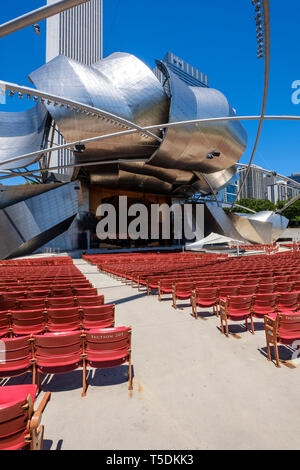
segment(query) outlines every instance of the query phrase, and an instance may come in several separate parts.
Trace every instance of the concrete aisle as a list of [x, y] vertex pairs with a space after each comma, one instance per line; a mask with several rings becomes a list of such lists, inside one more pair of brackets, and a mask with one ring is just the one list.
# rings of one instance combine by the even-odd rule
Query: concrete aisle
[[165, 300], [159, 303], [155, 295], [149, 296], [98, 272], [96, 268], [81, 260], [74, 260], [75, 264], [105, 297], [105, 303], [116, 303], [116, 326], [133, 326], [133, 347], [134, 391], [129, 393], [127, 379], [128, 369], [126, 365], [115, 369], [92, 371], [86, 399], [81, 397], [81, 369], [68, 374], [51, 377], [42, 387], [43, 391], [52, 390], [52, 398], [44, 414], [43, 423], [45, 427], [45, 448], [58, 449], [155, 449], [299, 449], [300, 422], [299, 418], [300, 408], [299, 394], [300, 372], [299, 367], [293, 369], [283, 366], [279, 369], [267, 361], [259, 348], [265, 347], [264, 330], [259, 328], [254, 337], [238, 325], [234, 326], [237, 334], [227, 339], [219, 332], [219, 320], [206, 314], [204, 318], [196, 321], [192, 318], [190, 307], [174, 310], [170, 301]]

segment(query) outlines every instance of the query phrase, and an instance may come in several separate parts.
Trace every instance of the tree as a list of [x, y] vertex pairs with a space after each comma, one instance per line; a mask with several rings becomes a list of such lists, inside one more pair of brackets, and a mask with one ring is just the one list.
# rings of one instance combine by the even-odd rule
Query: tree
[[[265, 211], [272, 211], [276, 210], [276, 208], [275, 204], [268, 200], [262, 199], [254, 199], [242, 198], [244, 199], [240, 199], [237, 203], [238, 205], [246, 207], [256, 212]], [[236, 212], [245, 213], [249, 214], [249, 211], [246, 210], [239, 207], [234, 207], [232, 212]]]

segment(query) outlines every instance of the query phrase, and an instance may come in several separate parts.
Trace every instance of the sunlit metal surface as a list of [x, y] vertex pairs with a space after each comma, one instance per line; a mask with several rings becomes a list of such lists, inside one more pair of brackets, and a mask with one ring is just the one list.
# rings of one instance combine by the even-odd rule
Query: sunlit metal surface
[[[224, 121], [219, 123], [194, 124], [178, 126], [166, 130], [164, 141], [151, 159], [150, 163], [167, 168], [174, 168], [209, 173], [217, 172], [233, 166], [242, 156], [247, 144], [247, 135], [242, 125], [238, 122], [228, 122]], [[225, 97], [217, 90], [199, 87], [189, 87], [176, 76], [164, 63], [159, 62], [161, 69], [169, 80], [171, 93], [171, 103], [169, 121], [171, 122], [214, 117], [234, 116], [234, 112]], [[208, 159], [207, 155], [213, 151], [221, 153], [219, 157]]]
[[[22, 112], [0, 112], [0, 161], [4, 161], [10, 158], [40, 149], [42, 144], [45, 131], [45, 127], [47, 115], [47, 109], [40, 103], [30, 110]], [[1, 166], [1, 169], [12, 169], [21, 167], [25, 167], [33, 163], [36, 159], [36, 157], [29, 157], [27, 158]]]
[[68, 229], [78, 210], [78, 193], [75, 189], [75, 183], [67, 183], [69, 184], [51, 185], [53, 184], [37, 185], [44, 191], [39, 194], [33, 195], [31, 185], [22, 185], [20, 191], [23, 195], [23, 199], [16, 202], [14, 187], [9, 187], [5, 189], [5, 193], [0, 190], [0, 203], [1, 207], [0, 212], [0, 259], [17, 256], [23, 256], [36, 250], [52, 239], [58, 236]]
[[[158, 185], [161, 181], [161, 193], [192, 194], [199, 191], [208, 194], [214, 193], [228, 183], [234, 173], [233, 166], [243, 154], [247, 141], [246, 133], [239, 121], [224, 121], [216, 123], [186, 124], [172, 128], [163, 129], [158, 127], [152, 129], [154, 136], [141, 132], [136, 132], [118, 136], [111, 139], [86, 141], [94, 138], [116, 133], [120, 124], [109, 118], [99, 118], [70, 106], [62, 106], [49, 101], [45, 105], [67, 142], [85, 141], [85, 151], [81, 154], [75, 152], [75, 165], [89, 163], [85, 170], [89, 173], [92, 183], [102, 180], [103, 169], [97, 167], [97, 162], [135, 158], [148, 159], [147, 163], [137, 164], [123, 169], [119, 166], [111, 169], [116, 181], [104, 174], [105, 185], [125, 189], [139, 189], [147, 187], [149, 192], [159, 192]], [[30, 75], [31, 80], [39, 90], [99, 109], [120, 117], [142, 128], [180, 121], [203, 118], [220, 117], [234, 117], [234, 112], [223, 95], [215, 89], [191, 87], [181, 80], [161, 62], [161, 66], [170, 82], [171, 96], [148, 67], [133, 55], [124, 53], [116, 53], [91, 66], [85, 66], [60, 55]], [[215, 152], [221, 156], [208, 158], [210, 152]], [[95, 168], [90, 166], [95, 160]]]
[[[57, 57], [30, 75], [31, 79], [39, 89], [51, 93], [110, 112], [140, 126], [159, 123], [167, 121], [168, 111], [168, 100], [158, 80], [149, 68], [137, 58], [129, 54], [116, 53], [92, 66], [86, 66], [64, 56]], [[79, 140], [106, 134], [120, 129], [119, 124], [108, 118], [97, 119], [92, 115], [84, 114], [70, 108], [68, 109], [45, 103], [51, 115], [57, 124], [60, 131], [67, 141]], [[84, 163], [84, 160], [105, 160], [114, 158], [145, 157], [150, 157], [159, 144], [158, 140], [143, 134], [135, 134], [117, 138], [107, 143], [95, 142], [87, 144], [83, 158], [77, 154], [77, 161]], [[118, 70], [123, 79], [116, 80], [116, 70]], [[107, 69], [113, 70], [111, 79]], [[127, 91], [125, 85], [122, 80], [126, 79]], [[159, 131], [154, 132], [159, 135]]]

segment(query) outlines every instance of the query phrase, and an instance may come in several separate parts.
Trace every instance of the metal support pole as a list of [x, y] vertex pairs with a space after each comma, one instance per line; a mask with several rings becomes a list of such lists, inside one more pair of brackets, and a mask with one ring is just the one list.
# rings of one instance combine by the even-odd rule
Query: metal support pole
[[50, 17], [69, 9], [82, 4], [91, 1], [89, 0], [61, 0], [53, 4], [44, 6], [38, 9], [28, 13], [1, 25], [0, 26], [0, 38], [1, 38], [15, 32], [42, 20]]

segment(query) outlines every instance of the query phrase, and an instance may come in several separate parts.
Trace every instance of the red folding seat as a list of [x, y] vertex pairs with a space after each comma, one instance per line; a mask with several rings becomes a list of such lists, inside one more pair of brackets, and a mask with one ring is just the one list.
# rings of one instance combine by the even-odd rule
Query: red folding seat
[[56, 287], [52, 286], [51, 289], [51, 296], [54, 297], [72, 297], [73, 295], [73, 289], [70, 287]]
[[[164, 294], [170, 294], [172, 293], [173, 285], [176, 281], [175, 279], [167, 280], [162, 279], [158, 281], [158, 300], [161, 301], [161, 296]], [[152, 290], [152, 287], [151, 288]]]
[[290, 311], [294, 311], [298, 309], [298, 305], [299, 293], [297, 292], [289, 292], [285, 293], [279, 292], [277, 298], [277, 310], [280, 312]]
[[182, 300], [190, 299], [191, 297], [192, 292], [195, 288], [195, 284], [192, 282], [186, 282], [180, 283], [182, 282], [178, 282], [174, 284], [173, 283], [172, 292], [173, 302], [173, 306], [176, 310], [177, 306], [177, 299]]
[[275, 292], [276, 288], [276, 284], [272, 283], [267, 283], [269, 284], [264, 283], [260, 283], [262, 284], [259, 284], [256, 292], [258, 294], [270, 294]]
[[260, 282], [260, 278], [247, 278], [243, 281], [242, 285], [245, 286], [257, 286]]
[[25, 336], [18, 338], [2, 338], [0, 342], [0, 377], [12, 377], [23, 374], [31, 370], [32, 365], [31, 364], [32, 355], [31, 340], [30, 336]]
[[300, 292], [300, 281], [291, 281], [293, 282], [293, 286], [292, 291], [296, 292], [296, 291]]
[[256, 292], [258, 286], [256, 285], [244, 285], [244, 284], [240, 286], [238, 291], [238, 295], [246, 296], [250, 295], [254, 295]]
[[0, 338], [4, 336], [6, 336], [11, 332], [10, 317], [7, 311], [0, 311]]
[[117, 327], [119, 328], [101, 329], [92, 330], [85, 332], [83, 368], [83, 391], [82, 396], [85, 396], [87, 387], [86, 380], [86, 372], [87, 366], [98, 369], [102, 369], [116, 367], [128, 362], [129, 364], [129, 389], [132, 390], [132, 379], [131, 356], [131, 328], [125, 327]]
[[201, 308], [207, 308], [212, 307], [213, 309], [213, 313], [217, 313], [216, 311], [216, 307], [218, 299], [218, 289], [216, 288], [196, 288], [196, 289], [192, 294], [191, 301], [192, 305], [192, 309], [194, 318], [198, 319], [198, 317], [197, 306]]
[[265, 323], [265, 331], [267, 348], [268, 360], [270, 361], [272, 360], [271, 355], [270, 344], [274, 344], [276, 366], [280, 367], [279, 355], [278, 348], [278, 343], [286, 345], [293, 345], [294, 342], [300, 340], [300, 314], [296, 312], [282, 312], [270, 316], [266, 315], [264, 319]]
[[40, 387], [40, 373], [53, 374], [66, 373], [76, 369], [82, 366], [82, 344], [81, 331], [76, 332], [66, 332], [46, 333], [43, 335], [34, 335], [34, 348], [35, 350], [33, 359], [34, 377], [37, 372], [37, 380], [38, 390]]
[[91, 296], [99, 294], [97, 288], [74, 288], [74, 294], [76, 297], [81, 296]]
[[49, 297], [47, 300], [47, 308], [53, 309], [52, 308], [56, 309], [61, 308], [70, 308], [75, 306], [75, 304], [74, 297]]
[[290, 275], [288, 280], [290, 281], [288, 282], [299, 282], [300, 284], [300, 274], [294, 274]]
[[96, 296], [85, 296], [81, 297], [81, 296], [76, 298], [77, 304], [82, 307], [85, 306], [97, 306], [104, 305], [104, 295], [98, 295]]
[[34, 299], [28, 298], [24, 299], [18, 299], [16, 307], [16, 309], [23, 310], [44, 310], [45, 308], [45, 299], [41, 298]]
[[238, 295], [238, 291], [239, 287], [237, 286], [226, 286], [218, 289], [218, 303], [220, 299], [225, 300], [229, 296], [234, 296]]
[[292, 290], [294, 282], [276, 282], [276, 292], [290, 292]]
[[38, 334], [42, 333], [46, 331], [46, 318], [45, 311], [41, 309], [37, 310], [18, 310], [9, 312], [11, 316], [12, 330], [14, 335], [23, 335]]
[[271, 293], [273, 294], [256, 294], [253, 299], [252, 309], [252, 313], [254, 317], [259, 318], [264, 318], [265, 315], [269, 315], [276, 312], [277, 308], [277, 294]]
[[82, 322], [83, 328], [88, 330], [91, 329], [97, 329], [110, 328], [114, 327], [115, 323], [115, 305], [111, 304], [113, 305], [109, 305], [86, 307], [80, 307], [80, 311], [82, 315]]
[[42, 450], [43, 446], [44, 426], [40, 426], [42, 414], [51, 396], [50, 392], [46, 393], [36, 411], [34, 409], [35, 396], [37, 391], [36, 385], [16, 385], [0, 387], [0, 450]]
[[36, 290], [28, 292], [28, 297], [32, 298], [33, 299], [38, 298], [42, 298], [46, 299], [50, 294], [50, 290]]
[[220, 300], [220, 307], [221, 329], [224, 335], [224, 326], [223, 322], [225, 322], [226, 336], [229, 337], [228, 324], [228, 319], [235, 321], [241, 321], [245, 320], [245, 325], [248, 332], [248, 319], [252, 320], [251, 321], [251, 331], [254, 335], [254, 327], [252, 315], [252, 296], [230, 296], [225, 300]]
[[17, 303], [17, 299], [20, 297], [18, 296], [22, 297], [22, 293], [15, 292], [11, 292], [9, 293], [2, 293], [0, 296], [0, 310], [8, 310], [16, 308]]
[[48, 309], [47, 312], [48, 321], [47, 324], [47, 331], [52, 332], [74, 331], [79, 329], [81, 325], [81, 316], [78, 307], [69, 307], [71, 308], [66, 308]]

